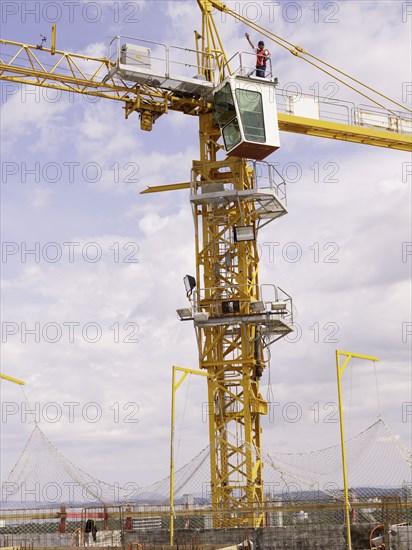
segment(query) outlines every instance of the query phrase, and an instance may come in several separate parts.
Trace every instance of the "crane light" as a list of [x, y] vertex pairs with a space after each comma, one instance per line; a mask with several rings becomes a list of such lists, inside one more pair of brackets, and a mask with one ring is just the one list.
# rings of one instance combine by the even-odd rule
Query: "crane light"
[[189, 275], [186, 275], [183, 280], [184, 282], [187, 297], [188, 297], [192, 294], [193, 290], [196, 286], [196, 281], [194, 277]]
[[265, 305], [263, 301], [257, 301], [255, 302], [251, 302], [249, 306], [250, 308], [251, 313], [264, 313], [265, 311]]
[[255, 240], [255, 231], [254, 226], [235, 226], [233, 229], [234, 239], [235, 243], [240, 242], [251, 241]]
[[190, 308], [180, 308], [182, 309], [177, 309], [176, 311], [178, 315], [181, 320], [188, 320], [192, 318], [192, 309]]
[[272, 302], [271, 305], [271, 311], [276, 312], [285, 312], [286, 310], [286, 303], [280, 302]]

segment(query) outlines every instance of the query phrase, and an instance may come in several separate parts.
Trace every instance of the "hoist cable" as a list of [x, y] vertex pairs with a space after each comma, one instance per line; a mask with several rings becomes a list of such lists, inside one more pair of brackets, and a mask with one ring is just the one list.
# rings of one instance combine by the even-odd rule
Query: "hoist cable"
[[380, 395], [379, 388], [377, 372], [376, 365], [376, 361], [373, 361], [374, 365], [374, 369], [376, 388], [377, 397], [378, 411], [378, 418], [380, 419], [382, 418], [381, 411]]
[[412, 110], [385, 95], [360, 81], [354, 77], [350, 75], [306, 51], [301, 47], [296, 45], [264, 28], [257, 24], [252, 22], [245, 17], [231, 10], [225, 6], [224, 12], [230, 15], [264, 36], [275, 43], [287, 50], [291, 53], [312, 65], [356, 92], [390, 113], [398, 117], [398, 115], [372, 98], [328, 71], [317, 64], [303, 56], [307, 55], [320, 63], [362, 86], [376, 94], [393, 103], [402, 109], [412, 113]]

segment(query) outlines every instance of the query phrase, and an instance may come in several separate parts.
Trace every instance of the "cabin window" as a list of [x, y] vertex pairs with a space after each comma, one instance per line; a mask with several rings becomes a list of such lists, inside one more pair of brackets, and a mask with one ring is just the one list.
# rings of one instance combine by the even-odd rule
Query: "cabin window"
[[234, 118], [231, 122], [226, 125], [222, 130], [222, 133], [225, 145], [225, 150], [229, 151], [241, 142], [241, 134], [239, 126], [238, 119]]
[[214, 114], [215, 122], [223, 125], [230, 121], [236, 114], [234, 99], [230, 84], [226, 82], [225, 86], [214, 95], [214, 100], [215, 112]]
[[248, 141], [261, 143], [265, 143], [266, 139], [264, 123], [263, 106], [262, 97], [260, 93], [256, 91], [243, 89], [236, 89], [236, 96], [245, 138]]

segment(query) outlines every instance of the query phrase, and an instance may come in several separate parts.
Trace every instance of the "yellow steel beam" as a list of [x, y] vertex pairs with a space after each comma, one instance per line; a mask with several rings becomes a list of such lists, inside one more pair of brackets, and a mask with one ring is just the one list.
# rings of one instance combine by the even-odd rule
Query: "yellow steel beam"
[[[107, 79], [107, 74], [114, 64], [106, 57], [98, 58], [55, 49], [55, 30], [52, 30], [52, 49], [44, 48], [39, 50], [36, 46], [8, 40], [0, 38], [0, 44], [5, 47], [0, 62], [0, 80], [48, 88], [120, 101], [126, 103], [126, 107], [130, 107], [134, 110], [156, 108], [161, 114], [169, 109], [197, 116], [202, 112], [211, 110], [211, 105], [201, 99], [175, 97], [171, 91], [158, 88], [153, 88], [122, 80]], [[6, 51], [9, 57], [5, 59]], [[88, 70], [82, 70], [83, 65]]]
[[3, 379], [7, 380], [20, 385], [25, 385], [25, 382], [21, 380], [0, 373], [0, 378]]
[[412, 135], [407, 135], [389, 131], [374, 129], [366, 127], [350, 125], [334, 122], [300, 117], [288, 114], [278, 113], [279, 130], [283, 131], [350, 142], [389, 148], [406, 151], [412, 151]]
[[50, 51], [51, 55], [55, 55], [56, 51], [56, 24], [53, 24], [52, 26], [51, 39], [51, 49]]
[[149, 187], [146, 189], [140, 192], [140, 194], [147, 194], [159, 192], [163, 192], [176, 190], [189, 189], [191, 184], [189, 183], [191, 182], [184, 182], [186, 183], [172, 184], [159, 186]]

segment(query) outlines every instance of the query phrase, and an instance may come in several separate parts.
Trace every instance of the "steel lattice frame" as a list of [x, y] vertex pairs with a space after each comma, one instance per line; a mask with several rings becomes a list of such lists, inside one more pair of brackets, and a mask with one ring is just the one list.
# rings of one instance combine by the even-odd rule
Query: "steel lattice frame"
[[[263, 354], [262, 338], [256, 325], [237, 322], [231, 322], [218, 326], [197, 327], [199, 350], [199, 365], [211, 375], [208, 379], [208, 409], [211, 450], [211, 488], [213, 508], [234, 509], [260, 507], [264, 502], [262, 467], [260, 456], [261, 440], [260, 415], [267, 412], [267, 404], [259, 393], [259, 381], [263, 368], [262, 358]], [[256, 240], [234, 243], [233, 227], [251, 224], [256, 228], [254, 201], [225, 200], [220, 202], [213, 198], [211, 203], [193, 205], [196, 239], [197, 282], [200, 288], [196, 294], [196, 310], [209, 312], [211, 317], [221, 314], [222, 301], [240, 301], [239, 315], [248, 313], [250, 303], [259, 300], [258, 269], [259, 260]], [[254, 185], [253, 172], [244, 160], [234, 159], [216, 160], [216, 148], [212, 146], [217, 136], [210, 117], [206, 115], [200, 119], [202, 161], [193, 163], [192, 192], [207, 192], [208, 186], [221, 186], [228, 183], [237, 191], [251, 189]], [[240, 525], [245, 522], [252, 526], [263, 525], [263, 513], [258, 513], [252, 518], [231, 515], [221, 520], [225, 526]]]

